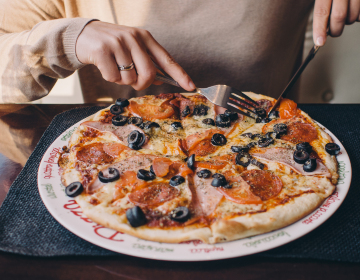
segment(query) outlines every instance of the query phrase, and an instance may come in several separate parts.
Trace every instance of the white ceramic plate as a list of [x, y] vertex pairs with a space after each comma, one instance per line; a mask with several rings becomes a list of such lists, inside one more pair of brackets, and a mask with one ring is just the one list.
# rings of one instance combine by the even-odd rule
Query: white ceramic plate
[[61, 182], [57, 163], [58, 153], [63, 146], [67, 144], [71, 135], [81, 122], [78, 122], [59, 136], [49, 147], [41, 161], [38, 174], [38, 187], [40, 195], [45, 205], [54, 218], [67, 229], [78, 236], [98, 246], [117, 252], [134, 256], [152, 259], [174, 261], [199, 261], [223, 259], [248, 255], [268, 250], [288, 243], [312, 231], [326, 221], [339, 207], [344, 200], [350, 187], [352, 173], [350, 161], [347, 153], [340, 141], [330, 132], [324, 128], [341, 148], [341, 152], [337, 157], [339, 164], [339, 180], [336, 191], [314, 212], [290, 226], [268, 233], [230, 242], [211, 245], [196, 241], [191, 241], [179, 244], [160, 243], [144, 240], [106, 228], [93, 222], [85, 216], [74, 200], [66, 196]]

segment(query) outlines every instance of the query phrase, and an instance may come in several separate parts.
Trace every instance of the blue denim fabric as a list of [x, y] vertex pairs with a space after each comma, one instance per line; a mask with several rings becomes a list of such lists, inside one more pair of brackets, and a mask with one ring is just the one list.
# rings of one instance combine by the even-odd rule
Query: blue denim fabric
[[[37, 172], [40, 161], [47, 148], [63, 131], [82, 119], [96, 112], [101, 107], [90, 107], [73, 109], [56, 116], [42, 137], [25, 166], [11, 187], [9, 192], [0, 209], [0, 250], [20, 254], [34, 256], [56, 256], [75, 255], [98, 256], [111, 256], [117, 254], [89, 243], [76, 236], [60, 225], [49, 213], [42, 202], [37, 189]], [[360, 171], [360, 127], [358, 123], [360, 118], [360, 105], [302, 105], [301, 109], [332, 131], [342, 142], [349, 154], [353, 169], [352, 185], [348, 195], [343, 204], [335, 214], [326, 222], [314, 231], [299, 239], [288, 244], [272, 250], [258, 254], [259, 256], [287, 258], [307, 258], [353, 262], [360, 262]]]

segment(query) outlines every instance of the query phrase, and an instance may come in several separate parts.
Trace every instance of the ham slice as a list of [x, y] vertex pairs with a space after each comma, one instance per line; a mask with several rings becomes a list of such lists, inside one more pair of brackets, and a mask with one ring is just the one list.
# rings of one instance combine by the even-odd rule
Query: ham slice
[[312, 172], [305, 172], [303, 169], [303, 165], [299, 164], [294, 161], [293, 156], [294, 150], [285, 148], [259, 148], [250, 153], [252, 156], [272, 162], [278, 162], [286, 165], [296, 172], [303, 175], [317, 175], [324, 176], [330, 178], [331, 175], [327, 167], [324, 165], [320, 159], [317, 159], [317, 168]]
[[88, 121], [81, 124], [82, 125], [86, 127], [89, 127], [98, 131], [103, 132], [107, 132], [111, 133], [117, 137], [121, 142], [121, 144], [128, 146], [128, 142], [127, 140], [128, 136], [132, 131], [136, 130], [144, 134], [146, 138], [144, 145], [148, 142], [149, 138], [144, 132], [143, 130], [133, 124], [121, 126], [115, 126], [111, 124], [94, 121]]

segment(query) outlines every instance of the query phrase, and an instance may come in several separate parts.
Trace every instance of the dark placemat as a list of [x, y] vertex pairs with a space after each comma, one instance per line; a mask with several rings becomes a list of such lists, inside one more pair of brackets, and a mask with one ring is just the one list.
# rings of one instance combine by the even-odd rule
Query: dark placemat
[[[12, 185], [8, 194], [0, 209], [0, 250], [20, 254], [34, 256], [58, 256], [75, 255], [98, 256], [111, 256], [117, 254], [89, 243], [74, 235], [58, 223], [49, 213], [42, 202], [38, 192], [37, 183], [37, 172], [40, 161], [48, 146], [65, 130], [82, 119], [98, 111], [102, 107], [87, 107], [74, 109], [63, 113], [56, 116], [42, 137], [22, 171]], [[259, 256], [274, 257], [309, 258], [325, 260], [331, 260], [355, 262], [360, 262], [360, 191], [359, 187], [360, 177], [358, 170], [360, 165], [360, 126], [358, 125], [360, 117], [360, 105], [301, 105], [301, 109], [332, 131], [344, 145], [350, 157], [353, 169], [353, 178], [349, 193], [343, 204], [335, 214], [326, 222], [318, 228], [305, 236], [284, 246], [258, 254]]]

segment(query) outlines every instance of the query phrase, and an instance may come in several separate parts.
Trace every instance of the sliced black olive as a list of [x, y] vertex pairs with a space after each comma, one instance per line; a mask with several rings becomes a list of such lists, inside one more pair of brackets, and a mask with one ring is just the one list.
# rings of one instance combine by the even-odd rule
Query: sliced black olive
[[141, 148], [141, 146], [139, 146], [136, 144], [129, 144], [128, 147], [133, 150], [140, 150]]
[[226, 138], [223, 134], [217, 133], [216, 133], [212, 136], [211, 141], [211, 143], [215, 146], [222, 146], [226, 144], [227, 143], [227, 139]]
[[216, 126], [221, 127], [229, 127], [231, 126], [231, 122], [229, 117], [224, 114], [220, 114], [216, 116], [216, 121], [215, 119]]
[[250, 161], [250, 163], [256, 166], [260, 169], [263, 170], [265, 166], [264, 164], [258, 161], [254, 158], [251, 158]]
[[271, 119], [274, 119], [279, 118], [279, 111], [273, 111], [267, 116]]
[[315, 170], [317, 166], [317, 162], [315, 158], [310, 158], [304, 163], [303, 168], [303, 170], [306, 172], [311, 172]]
[[110, 112], [115, 115], [118, 115], [122, 113], [123, 111], [122, 107], [117, 105], [114, 105], [110, 107]]
[[303, 142], [296, 145], [296, 150], [301, 150], [306, 151], [309, 155], [312, 151], [312, 146], [307, 142]]
[[199, 178], [210, 178], [212, 173], [211, 172], [211, 171], [207, 169], [204, 169], [200, 170], [200, 171], [196, 173]]
[[300, 164], [304, 164], [309, 158], [309, 153], [304, 150], [297, 150], [295, 151], [294, 152], [293, 157], [295, 162]]
[[146, 138], [144, 134], [136, 130], [133, 130], [128, 136], [128, 143], [130, 144], [134, 144], [140, 147], [144, 144]]
[[256, 139], [254, 140], [259, 139], [262, 137], [262, 134], [256, 133], [258, 134], [253, 134], [251, 138], [252, 140]]
[[277, 123], [279, 124], [275, 124], [273, 128], [274, 132], [280, 135], [283, 135], [287, 133], [287, 125], [283, 123]]
[[103, 171], [105, 172], [101, 171], [98, 174], [98, 176], [99, 180], [103, 183], [107, 183], [115, 181], [119, 179], [120, 178], [120, 174], [118, 170], [114, 168], [109, 168], [105, 170]]
[[185, 117], [189, 115], [190, 113], [190, 108], [191, 107], [187, 106], [185, 108], [181, 113], [182, 117]]
[[192, 154], [191, 156], [187, 158], [186, 163], [187, 161], [187, 166], [191, 169], [193, 170], [195, 166], [195, 154]]
[[249, 148], [246, 146], [231, 146], [231, 150], [236, 153], [248, 152]]
[[203, 116], [207, 115], [209, 108], [208, 106], [201, 104], [199, 105], [195, 105], [193, 113], [193, 115], [199, 116]]
[[211, 183], [212, 186], [215, 187], [225, 186], [227, 183], [225, 176], [221, 174], [217, 173], [215, 173], [212, 177], [214, 178]]
[[153, 169], [153, 166], [151, 164], [150, 168], [150, 172], [156, 176], [156, 175]]
[[154, 180], [156, 177], [155, 173], [153, 173], [149, 171], [143, 169], [139, 169], [137, 173], [137, 178], [141, 179], [142, 180], [147, 181]]
[[261, 123], [268, 123], [272, 120], [269, 118], [263, 118], [261, 121]]
[[276, 138], [276, 133], [272, 132], [267, 132], [265, 135], [266, 138], [273, 138], [271, 139]]
[[233, 121], [237, 120], [239, 116], [238, 115], [236, 112], [233, 112], [229, 110], [226, 110], [224, 113], [225, 115], [229, 117], [231, 121]]
[[136, 207], [131, 208], [126, 211], [126, 216], [128, 221], [132, 227], [138, 227], [146, 224], [147, 222], [145, 215], [141, 208], [138, 206], [134, 206]]
[[252, 138], [253, 134], [251, 133], [243, 133], [245, 134], [241, 134], [241, 136], [249, 138]]
[[174, 122], [170, 125], [176, 130], [177, 130], [182, 128], [182, 124], [179, 122]]
[[274, 143], [274, 139], [272, 138], [261, 137], [258, 142], [258, 146], [261, 147], [266, 147]]
[[335, 143], [327, 143], [325, 146], [325, 148], [326, 152], [330, 154], [331, 155], [335, 155], [339, 154], [340, 150], [340, 146]]
[[232, 187], [232, 185], [227, 183], [226, 185], [222, 186], [222, 188], [229, 189], [233, 188]]
[[179, 175], [175, 175], [177, 176], [173, 176], [170, 180], [169, 184], [174, 187], [181, 184], [185, 182], [185, 178]]
[[202, 121], [202, 122], [207, 125], [215, 126], [215, 121], [214, 120], [210, 118], [207, 118]]
[[112, 118], [112, 124], [116, 126], [124, 126], [127, 122], [128, 118], [125, 116], [121, 115], [117, 115]]
[[141, 128], [144, 129], [148, 130], [146, 129], [156, 128], [160, 128], [160, 125], [158, 123], [154, 122], [146, 121], [148, 122], [145, 122], [138, 126]]
[[255, 142], [251, 142], [249, 143], [248, 143], [246, 147], [250, 149], [256, 146], [258, 144]]
[[255, 111], [258, 117], [262, 119], [267, 117], [267, 114], [265, 109], [261, 108], [256, 108]]
[[127, 99], [123, 98], [118, 98], [115, 102], [116, 105], [123, 107], [123, 108], [128, 106], [129, 105], [129, 101]]
[[261, 123], [262, 119], [258, 117], [255, 119], [256, 123]]
[[181, 206], [183, 207], [178, 207], [172, 210], [169, 215], [170, 219], [179, 222], [184, 222], [190, 218], [190, 213], [189, 208]]
[[75, 197], [79, 195], [83, 192], [84, 188], [82, 184], [79, 182], [74, 182], [70, 184], [65, 188], [65, 192], [67, 196], [71, 197]]
[[235, 159], [235, 163], [238, 165], [240, 165], [246, 167], [250, 164], [251, 156], [247, 153], [241, 153], [237, 154], [237, 155]]
[[128, 120], [128, 124], [132, 124], [138, 126], [140, 126], [143, 122], [142, 118], [136, 117], [130, 117]]

